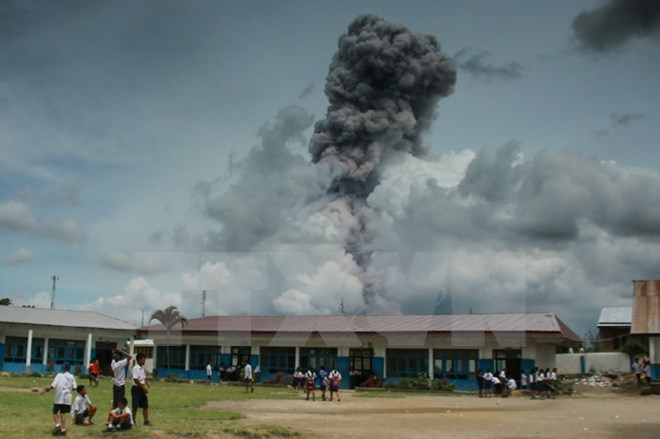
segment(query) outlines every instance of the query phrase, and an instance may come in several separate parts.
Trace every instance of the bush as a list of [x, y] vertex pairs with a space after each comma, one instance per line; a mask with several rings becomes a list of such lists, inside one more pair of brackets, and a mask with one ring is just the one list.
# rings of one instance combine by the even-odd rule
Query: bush
[[440, 379], [435, 379], [437, 380], [433, 380], [432, 386], [433, 390], [440, 391], [452, 392], [456, 389], [456, 385], [453, 383]]
[[428, 376], [423, 374], [419, 374], [417, 378], [402, 378], [397, 381], [389, 381], [383, 385], [386, 388], [413, 391], [426, 390], [430, 390]]
[[561, 377], [556, 380], [555, 385], [555, 389], [562, 394], [569, 395], [573, 395], [574, 393], [574, 382], [573, 382], [569, 380], [562, 379]]

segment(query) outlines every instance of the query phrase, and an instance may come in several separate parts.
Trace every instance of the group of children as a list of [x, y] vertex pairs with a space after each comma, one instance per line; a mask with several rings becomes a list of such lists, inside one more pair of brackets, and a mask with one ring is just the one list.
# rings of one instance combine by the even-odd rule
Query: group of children
[[[478, 369], [477, 374], [478, 396], [488, 398], [494, 395], [504, 397], [509, 396], [513, 390], [518, 389], [518, 382], [513, 378], [507, 376], [507, 370], [497, 371], [494, 375], [489, 368], [484, 374], [482, 369]], [[543, 399], [549, 397], [554, 397], [556, 390], [557, 370], [555, 367], [552, 371], [548, 368], [544, 370], [534, 366], [529, 376], [524, 371], [521, 373], [520, 384], [521, 389], [528, 389], [532, 391], [532, 398], [539, 399]]]
[[323, 401], [327, 401], [326, 392], [329, 391], [329, 401], [333, 401], [335, 394], [338, 402], [340, 401], [339, 389], [341, 384], [342, 375], [335, 367], [328, 373], [323, 365], [319, 369], [318, 375], [314, 369], [310, 368], [304, 375], [300, 367], [296, 368], [293, 377], [292, 385], [295, 393], [304, 388], [306, 395], [306, 400], [309, 400], [311, 395], [312, 401], [315, 401], [315, 393], [317, 385], [321, 391], [321, 396]]
[[521, 375], [521, 385], [531, 390], [533, 399], [539, 399], [554, 398], [557, 391], [556, 387], [557, 375], [557, 371], [556, 367], [551, 370], [548, 368], [545, 369], [534, 367], [528, 377], [523, 371]]
[[647, 384], [650, 385], [652, 379], [651, 364], [647, 356], [645, 356], [640, 360], [637, 356], [634, 360], [632, 366], [634, 374], [635, 373], [638, 384], [639, 385]]
[[[128, 401], [125, 395], [126, 367], [133, 356], [119, 349], [115, 349], [111, 366], [113, 373], [113, 399], [112, 408], [108, 414], [105, 431], [111, 431], [126, 430], [132, 428], [135, 423], [132, 413], [137, 413], [138, 409], [142, 408], [145, 426], [150, 424], [148, 412], [148, 400], [147, 395], [149, 386], [144, 369], [145, 358], [144, 354], [138, 354], [132, 372], [132, 411], [128, 406]], [[63, 363], [61, 372], [56, 375], [52, 383], [41, 390], [42, 394], [51, 390], [55, 389], [55, 397], [52, 412], [55, 425], [52, 435], [66, 435], [66, 419], [70, 414], [73, 424], [87, 426], [93, 424], [93, 420], [98, 408], [92, 403], [85, 386], [77, 384], [75, 378], [70, 372], [70, 363]], [[98, 377], [100, 373], [100, 367], [96, 358], [90, 366], [90, 387], [98, 386]], [[78, 395], [72, 400], [74, 389]]]

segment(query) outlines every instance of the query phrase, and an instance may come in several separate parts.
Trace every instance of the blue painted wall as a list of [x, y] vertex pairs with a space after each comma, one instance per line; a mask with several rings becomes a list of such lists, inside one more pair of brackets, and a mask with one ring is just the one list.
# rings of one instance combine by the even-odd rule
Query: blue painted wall
[[[535, 366], [535, 360], [531, 359], [522, 359], [521, 362], [521, 371], [525, 373], [527, 375], [529, 375], [531, 371]], [[517, 377], [513, 377], [517, 379], [519, 378]]]
[[493, 373], [493, 363], [492, 359], [479, 359], [478, 362], [478, 369], [481, 368], [484, 374], [489, 368]]
[[374, 374], [378, 377], [382, 377], [384, 374], [384, 358], [382, 357], [374, 357], [372, 361], [373, 371]]
[[2, 371], [12, 373], [41, 373], [41, 374], [45, 373], [45, 366], [41, 363], [33, 363], [28, 371], [24, 363], [7, 362], [3, 364]]

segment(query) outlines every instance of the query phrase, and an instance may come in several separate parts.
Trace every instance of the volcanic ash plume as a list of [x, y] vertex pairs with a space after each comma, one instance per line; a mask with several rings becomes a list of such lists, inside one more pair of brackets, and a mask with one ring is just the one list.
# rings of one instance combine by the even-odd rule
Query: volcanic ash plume
[[[338, 44], [339, 48], [330, 65], [325, 91], [330, 103], [326, 118], [317, 122], [309, 147], [313, 162], [326, 162], [338, 175], [331, 189], [349, 210], [353, 221], [359, 224], [345, 240], [345, 250], [354, 254], [356, 262], [365, 272], [369, 258], [359, 257], [369, 239], [365, 234], [365, 220], [370, 214], [366, 199], [378, 183], [378, 167], [383, 157], [390, 151], [403, 151], [418, 156], [423, 154], [421, 135], [435, 117], [435, 108], [439, 99], [452, 93], [456, 78], [456, 69], [450, 57], [440, 51], [439, 45], [434, 37], [410, 32], [403, 26], [387, 22], [383, 18], [371, 15], [365, 15], [357, 18], [348, 28], [348, 32], [340, 37]], [[378, 294], [378, 283], [359, 273], [365, 287], [363, 294], [367, 302]]]
[[439, 99], [452, 93], [456, 78], [456, 69], [450, 57], [441, 52], [436, 39], [431, 36], [411, 33], [405, 27], [388, 22], [381, 17], [366, 15], [357, 18], [338, 42], [339, 48], [330, 65], [325, 91], [330, 103], [326, 118], [317, 122], [309, 147], [314, 162], [325, 161], [341, 174], [336, 189], [339, 193], [365, 198], [376, 184], [372, 174], [379, 164], [383, 155], [392, 150], [405, 151], [417, 156], [422, 155], [421, 132], [429, 126], [435, 115], [435, 108]]

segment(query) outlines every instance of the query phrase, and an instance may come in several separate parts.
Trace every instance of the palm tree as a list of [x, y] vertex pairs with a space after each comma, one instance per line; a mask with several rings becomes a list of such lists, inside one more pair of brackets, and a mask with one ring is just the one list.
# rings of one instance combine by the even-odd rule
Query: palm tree
[[172, 328], [180, 323], [182, 328], [187, 325], [188, 321], [184, 316], [182, 316], [176, 306], [170, 306], [162, 310], [158, 310], [153, 313], [150, 318], [149, 323], [154, 320], [157, 320], [166, 327], [167, 338], [166, 357], [167, 368], [169, 372], [170, 366], [169, 348], [170, 340], [170, 332]]

